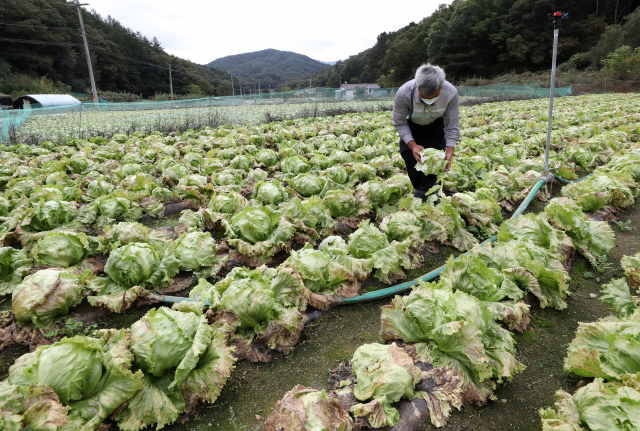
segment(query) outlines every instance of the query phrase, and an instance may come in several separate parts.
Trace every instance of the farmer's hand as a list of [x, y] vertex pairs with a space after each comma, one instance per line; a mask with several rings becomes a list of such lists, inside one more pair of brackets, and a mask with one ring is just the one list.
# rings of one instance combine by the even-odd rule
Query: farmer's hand
[[448, 162], [444, 170], [444, 172], [448, 172], [450, 170], [452, 157], [453, 157], [454, 149], [454, 147], [448, 146], [447, 148], [446, 146], [445, 160], [449, 161]]
[[425, 148], [421, 146], [416, 144], [413, 140], [407, 143], [408, 147], [412, 150], [413, 155], [417, 162], [418, 163], [422, 163], [421, 161], [421, 157], [420, 152]]

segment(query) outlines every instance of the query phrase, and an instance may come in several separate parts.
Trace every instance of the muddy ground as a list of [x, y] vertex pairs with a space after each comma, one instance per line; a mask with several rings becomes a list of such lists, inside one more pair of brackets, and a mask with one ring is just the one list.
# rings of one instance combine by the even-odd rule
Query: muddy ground
[[[533, 320], [529, 332], [516, 335], [518, 358], [528, 368], [494, 393], [497, 399], [482, 407], [467, 406], [453, 413], [450, 423], [442, 429], [447, 431], [470, 430], [484, 431], [541, 430], [538, 408], [552, 406], [555, 391], [561, 388], [572, 393], [579, 381], [563, 372], [563, 362], [568, 344], [572, 339], [579, 322], [589, 322], [612, 313], [599, 299], [590, 295], [600, 295], [600, 285], [610, 279], [624, 276], [619, 264], [620, 257], [640, 252], [640, 204], [636, 204], [626, 213], [618, 213], [620, 221], [630, 221], [630, 230], [621, 230], [615, 223], [611, 223], [616, 235], [616, 247], [608, 254], [613, 270], [602, 275], [604, 280], [584, 279], [584, 272], [593, 270], [582, 257], [576, 256], [571, 274], [570, 290], [573, 294], [568, 300], [568, 307], [563, 311], [532, 309]], [[306, 327], [298, 345], [289, 357], [284, 357], [275, 352], [271, 364], [255, 364], [245, 361], [239, 362], [217, 402], [212, 406], [203, 404], [183, 423], [178, 422], [163, 429], [175, 431], [202, 430], [237, 431], [242, 430], [257, 431], [283, 394], [297, 384], [319, 388], [327, 388], [327, 373], [343, 361], [349, 359], [361, 344], [382, 341], [378, 334], [380, 327], [380, 306], [390, 303], [388, 299], [368, 303], [332, 308]], [[130, 309], [126, 315], [105, 315], [98, 320], [98, 327], [128, 327], [145, 313], [150, 307]], [[407, 272], [408, 279], [415, 278], [443, 264], [449, 255], [458, 253], [448, 247], [441, 247], [438, 254], [429, 254], [426, 268]], [[0, 350], [0, 379], [6, 378], [9, 367], [17, 357], [27, 353], [27, 348], [14, 348]], [[544, 203], [534, 201], [527, 212], [538, 213], [543, 210]], [[10, 309], [10, 297], [0, 298], [0, 309]], [[367, 281], [367, 290], [382, 288], [373, 281]], [[71, 315], [80, 319], [81, 313], [76, 312]], [[188, 290], [176, 294], [185, 297]], [[435, 427], [427, 426], [426, 430], [435, 430]]]

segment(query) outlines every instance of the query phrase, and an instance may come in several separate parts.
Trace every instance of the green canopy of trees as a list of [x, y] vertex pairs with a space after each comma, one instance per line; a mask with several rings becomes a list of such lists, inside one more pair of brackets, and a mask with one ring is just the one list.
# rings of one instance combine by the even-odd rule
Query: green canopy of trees
[[[640, 12], [630, 15], [640, 4], [638, 0], [455, 0], [449, 5], [442, 5], [430, 16], [417, 23], [413, 22], [397, 31], [380, 34], [374, 46], [311, 76], [314, 86], [338, 87], [339, 80], [351, 82], [355, 79], [368, 83], [377, 83], [381, 86], [398, 86], [412, 78], [418, 66], [427, 62], [439, 65], [445, 69], [448, 79], [457, 81], [472, 77], [491, 77], [510, 72], [540, 71], [551, 67], [553, 28], [549, 14], [558, 11], [569, 12], [569, 19], [562, 23], [558, 49], [558, 63], [564, 62], [576, 54], [584, 53], [597, 68], [610, 52], [624, 45], [632, 46], [639, 37]], [[599, 53], [592, 56], [590, 52], [597, 45], [602, 45]]]
[[[174, 93], [187, 93], [194, 85], [199, 87], [204, 95], [222, 95], [231, 94], [230, 85], [223, 82], [229, 80], [229, 74], [218, 69], [210, 68], [167, 54], [156, 38], [150, 39], [122, 25], [110, 16], [104, 18], [95, 12], [82, 10], [98, 90], [140, 94], [144, 97], [169, 92], [169, 79], [168, 64], [172, 64]], [[71, 86], [72, 91], [84, 93], [90, 85], [76, 8], [56, 5], [64, 0], [0, 0], [0, 38], [47, 42], [47, 44], [36, 44], [4, 40], [0, 41], [0, 73], [4, 74], [4, 92], [12, 92], [10, 80], [6, 78], [12, 74], [23, 74], [36, 77], [47, 76], [50, 80]]]

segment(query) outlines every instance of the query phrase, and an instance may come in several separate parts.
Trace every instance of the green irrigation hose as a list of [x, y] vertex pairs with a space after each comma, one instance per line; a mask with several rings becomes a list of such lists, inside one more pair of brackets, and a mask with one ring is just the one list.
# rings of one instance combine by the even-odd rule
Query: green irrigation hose
[[565, 183], [566, 184], [578, 182], [582, 181], [593, 175], [593, 173], [591, 173], [587, 175], [586, 176], [576, 180], [568, 180], [558, 176], [559, 175], [554, 174], [554, 177], [561, 182]]
[[[425, 282], [430, 281], [438, 277], [444, 271], [445, 267], [444, 265], [414, 280], [397, 285], [367, 293], [353, 298], [344, 298], [336, 304], [350, 304], [370, 301], [385, 298], [405, 291], [410, 289], [421, 281]], [[535, 185], [527, 197], [513, 214], [511, 219], [517, 218], [521, 213], [525, 211], [545, 181], [541, 179]], [[496, 237], [493, 236], [480, 244], [481, 246], [496, 241]], [[456, 260], [460, 258], [459, 256]], [[463, 254], [467, 255], [468, 253]]]
[[[445, 267], [444, 265], [416, 279], [400, 284], [371, 292], [352, 298], [338, 298], [335, 305], [344, 305], [372, 301], [396, 295], [410, 289], [421, 281], [425, 282], [430, 281], [438, 277], [444, 271]], [[515, 219], [525, 211], [541, 187], [545, 184], [545, 180], [540, 179], [533, 188], [527, 197], [521, 204], [511, 217], [511, 219]], [[170, 296], [162, 296], [162, 302], [175, 303], [185, 301], [196, 301], [196, 299]], [[590, 174], [577, 180], [567, 180], [554, 174], [555, 178], [565, 183], [579, 182], [594, 174]], [[495, 241], [497, 237], [493, 236], [479, 245], [482, 246]], [[207, 301], [204, 302], [208, 306], [212, 305]], [[152, 293], [151, 295], [157, 295]]]

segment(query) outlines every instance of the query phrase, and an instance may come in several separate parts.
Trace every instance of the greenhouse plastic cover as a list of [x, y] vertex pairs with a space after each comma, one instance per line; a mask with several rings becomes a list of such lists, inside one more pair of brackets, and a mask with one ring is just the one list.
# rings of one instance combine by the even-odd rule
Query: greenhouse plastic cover
[[22, 96], [17, 99], [23, 99], [27, 98], [35, 100], [37, 103], [41, 104], [43, 108], [63, 106], [74, 105], [82, 104], [81, 102], [73, 96], [64, 94], [36, 94], [32, 95], [26, 95]]

